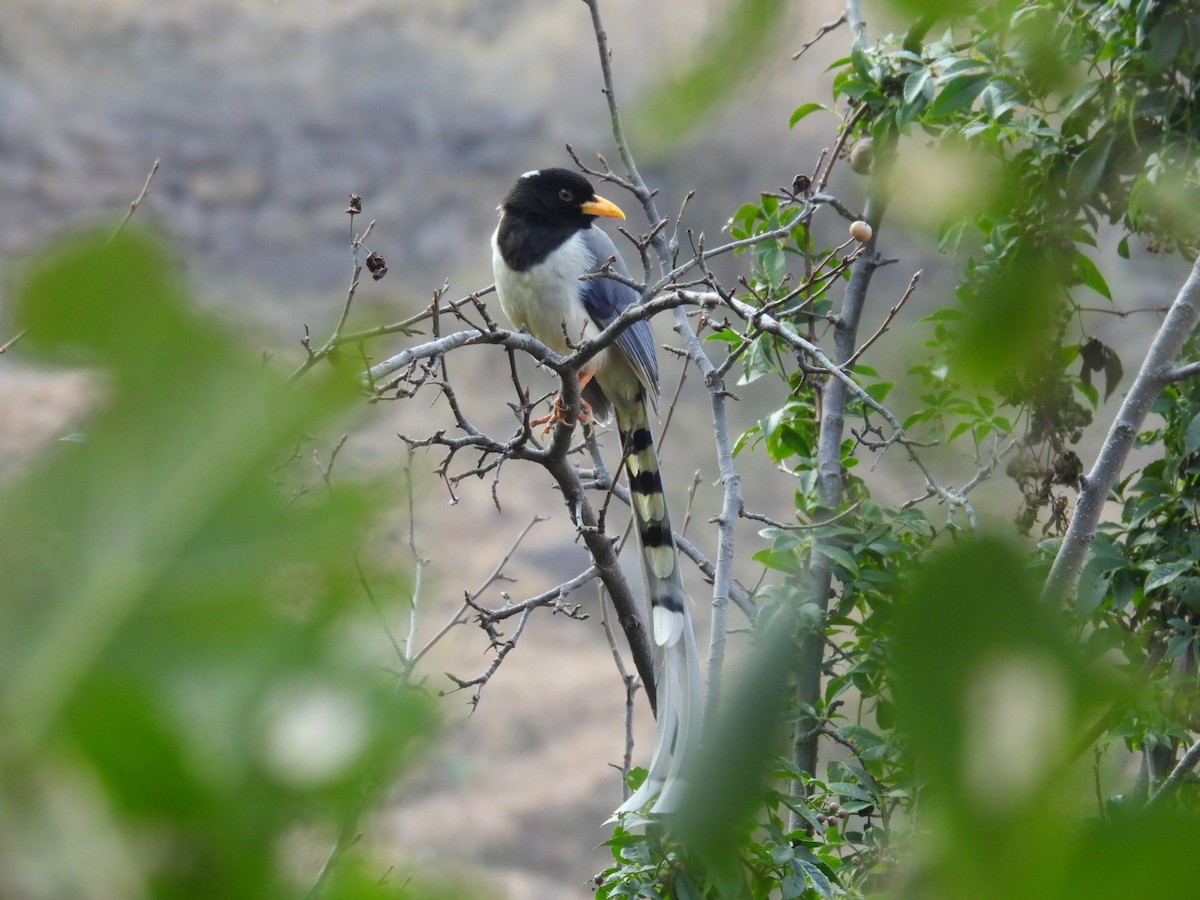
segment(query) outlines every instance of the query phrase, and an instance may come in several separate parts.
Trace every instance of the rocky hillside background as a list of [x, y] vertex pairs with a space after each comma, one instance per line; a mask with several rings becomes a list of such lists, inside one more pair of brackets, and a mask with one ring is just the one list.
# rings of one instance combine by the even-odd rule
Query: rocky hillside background
[[[122, 214], [156, 158], [163, 164], [140, 216], [153, 219], [169, 232], [208, 296], [294, 337], [298, 318], [311, 318], [314, 326], [335, 306], [346, 276], [346, 196], [353, 191], [366, 198], [366, 217], [378, 219], [376, 240], [395, 276], [368, 297], [382, 309], [404, 308], [448, 277], [463, 290], [490, 282], [487, 242], [498, 197], [517, 172], [567, 160], [562, 146], [569, 141], [585, 156], [612, 150], [587, 8], [569, 0], [262, 0], [177, 0], [7, 0], [0, 32], [0, 253], [29, 252], [69, 221]], [[773, 182], [811, 165], [808, 152], [787, 129], [788, 106], [801, 87], [781, 44], [779, 58], [704, 130], [645, 172], [669, 197], [689, 186], [701, 189], [696, 220], [717, 228], [733, 204], [769, 176]], [[606, 13], [623, 97], [631, 103], [646, 85], [702, 52], [708, 4], [621, 2], [610, 3]]]

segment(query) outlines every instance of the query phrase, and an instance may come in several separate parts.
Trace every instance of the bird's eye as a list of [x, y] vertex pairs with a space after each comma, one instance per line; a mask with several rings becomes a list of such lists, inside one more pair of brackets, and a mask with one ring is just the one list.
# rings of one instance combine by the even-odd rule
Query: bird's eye
[[573, 201], [574, 197], [573, 193], [569, 189], [563, 188], [558, 193], [560, 200], [568, 203]]

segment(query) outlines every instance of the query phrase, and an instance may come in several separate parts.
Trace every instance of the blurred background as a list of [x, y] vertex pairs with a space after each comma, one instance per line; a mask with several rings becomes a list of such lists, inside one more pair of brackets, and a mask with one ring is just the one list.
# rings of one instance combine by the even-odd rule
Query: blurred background
[[[390, 274], [358, 291], [350, 326], [365, 327], [400, 320], [420, 310], [444, 281], [456, 297], [491, 284], [489, 241], [497, 203], [517, 174], [535, 167], [570, 164], [563, 145], [569, 142], [586, 162], [603, 152], [618, 170], [588, 10], [574, 0], [5, 0], [0, 22], [0, 340], [11, 336], [4, 310], [15, 274], [66, 229], [91, 222], [119, 222], [157, 159], [161, 165], [134, 220], [166, 235], [199, 305], [237, 328], [246, 344], [285, 372], [302, 363], [305, 327], [319, 346], [341, 311], [351, 270], [348, 195], [362, 195], [364, 211], [353, 228], [376, 222], [369, 246], [386, 257]], [[442, 699], [443, 726], [434, 747], [371, 815], [362, 840], [385, 869], [454, 872], [522, 898], [577, 896], [606, 859], [604, 821], [621, 797], [615, 770], [623, 749], [623, 695], [589, 590], [579, 599], [589, 620], [538, 615], [471, 715], [465, 693]], [[704, 60], [723, 65], [721, 36], [732, 2], [609, 0], [602, 7], [633, 150], [666, 215], [675, 213], [688, 190], [696, 190], [685, 224], [714, 240], [737, 205], [813, 169], [821, 149], [833, 146], [838, 119], [825, 113], [790, 131], [788, 117], [802, 102], [829, 102], [828, 65], [850, 47], [846, 29], [833, 33], [794, 63], [790, 57], [842, 8], [835, 0], [786, 5], [751, 61], [737, 64], [737, 88], [685, 128], [644, 103], [666, 80]], [[489, 574], [533, 515], [546, 515], [503, 571], [513, 581], [494, 586], [481, 598], [490, 605], [532, 596], [586, 566], [557, 496], [537, 473], [506, 472], [494, 495], [486, 482], [464, 484], [454, 503], [432, 473], [440, 458], [408, 453], [396, 433], [429, 434], [445, 411], [419, 402], [375, 404], [355, 422], [341, 464], [354, 470], [414, 477], [414, 529], [403, 505], [379, 528], [379, 544], [410, 562], [409, 539], [430, 562], [421, 585], [420, 635], [427, 639]], [[40, 368], [9, 355], [0, 365], [0, 477], [14, 477], [88, 409], [95, 389], [85, 374]], [[698, 385], [690, 385], [663, 451], [680, 507], [694, 471], [699, 485], [693, 515], [701, 526], [716, 512], [708, 413]], [[503, 434], [512, 427], [507, 397], [491, 398], [499, 356], [480, 351], [456, 356], [456, 380], [479, 424]], [[492, 658], [483, 634], [469, 625], [451, 632], [417, 672], [432, 695], [452, 687], [444, 672], [470, 678]], [[883, 251], [903, 260], [882, 273], [876, 293], [891, 305], [923, 260], [903, 245], [892, 230]], [[316, 871], [331, 835], [297, 835], [294, 865], [300, 873]], [[786, 515], [777, 484], [748, 479], [745, 492], [752, 508]], [[842, 165], [830, 188], [853, 210], [861, 204], [856, 177]], [[930, 270], [911, 309], [936, 302], [952, 275]], [[734, 411], [736, 431], [752, 423], [759, 413], [750, 389]], [[639, 696], [638, 748], [648, 749], [652, 722]], [[393, 336], [368, 348], [377, 359], [398, 351], [408, 339]], [[388, 665], [383, 630], [363, 640]], [[679, 378], [677, 361], [666, 359], [666, 394]], [[1156, 273], [1166, 295], [1177, 280], [1170, 267]]]

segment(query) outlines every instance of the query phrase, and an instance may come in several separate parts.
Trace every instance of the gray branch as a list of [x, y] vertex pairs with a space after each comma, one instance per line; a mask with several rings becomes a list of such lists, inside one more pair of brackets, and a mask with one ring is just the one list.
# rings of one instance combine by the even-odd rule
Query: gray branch
[[1111, 489], [1119, 477], [1135, 439], [1154, 401], [1163, 389], [1179, 377], [1176, 362], [1200, 315], [1200, 260], [1198, 260], [1172, 304], [1111, 426], [1090, 472], [1082, 479], [1079, 497], [1066, 534], [1058, 550], [1043, 592], [1045, 598], [1063, 602], [1073, 591]]

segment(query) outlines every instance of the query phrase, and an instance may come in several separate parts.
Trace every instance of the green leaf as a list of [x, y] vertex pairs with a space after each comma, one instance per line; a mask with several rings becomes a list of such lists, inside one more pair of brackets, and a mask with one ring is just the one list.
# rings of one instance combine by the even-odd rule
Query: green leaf
[[1186, 455], [1191, 455], [1200, 451], [1200, 414], [1196, 414], [1189, 422], [1185, 430], [1184, 439], [1184, 447]]
[[793, 112], [789, 120], [789, 128], [794, 128], [797, 123], [812, 113], [821, 110], [826, 110], [829, 108], [823, 104], [814, 102], [810, 102], [802, 105]]
[[1055, 324], [1063, 302], [1060, 285], [1061, 273], [1050, 256], [1023, 240], [986, 274], [978, 273], [962, 288], [961, 321], [955, 324], [953, 340], [948, 342], [956, 375], [960, 373], [977, 382], [992, 384], [1003, 375], [1019, 371], [1032, 362], [1032, 355], [1043, 343]]
[[825, 785], [831, 792], [835, 793], [840, 797], [869, 802], [874, 802], [876, 798], [861, 786], [852, 782], [834, 782]]
[[[737, 383], [742, 385], [751, 383], [775, 370], [775, 360], [771, 350], [771, 344], [768, 336], [763, 335], [756, 338], [751, 342], [748, 352], [743, 356], [743, 372]], [[775, 428], [763, 429], [763, 434], [770, 436]]]
[[[130, 230], [114, 239], [93, 235], [50, 248], [15, 292], [17, 321], [29, 330], [20, 351], [53, 362], [88, 365], [98, 383], [85, 444], [59, 444], [0, 496], [0, 709], [4, 734], [0, 744], [0, 859], [20, 858], [25, 874], [56, 896], [267, 898], [295, 892], [278, 877], [279, 848], [301, 827], [334, 833], [361, 801], [365, 783], [389, 783], [402, 756], [432, 723], [426, 701], [402, 690], [361, 645], [365, 579], [384, 597], [402, 595], [402, 586], [363, 550], [374, 512], [391, 494], [381, 486], [343, 482], [295, 496], [276, 484], [294, 479], [279, 462], [297, 457], [296, 445], [360, 405], [356, 387], [331, 367], [292, 385], [196, 309], [174, 276], [179, 264], [155, 242]], [[119, 866], [63, 867], [61, 841], [117, 850]], [[56, 809], [45, 797], [69, 789], [71, 802]], [[132, 851], [149, 839], [169, 855]]]
[[803, 619], [793, 608], [765, 609], [755, 624], [755, 652], [737, 678], [730, 681], [725, 700], [717, 709], [710, 736], [692, 757], [684, 760], [687, 776], [677, 815], [667, 820], [667, 826], [695, 858], [702, 860], [721, 888], [719, 896], [742, 896], [741, 883], [740, 836], [751, 824], [772, 768], [771, 761], [796, 661], [796, 641]]
[[860, 571], [858, 562], [855, 557], [842, 547], [822, 541], [814, 544], [813, 549], [841, 566], [849, 572], [852, 577], [857, 577]]
[[943, 85], [959, 78], [966, 74], [974, 75], [987, 73], [987, 67], [983, 60], [973, 57], [965, 56], [956, 59], [942, 69], [938, 76], [938, 83]]
[[1082, 618], [1090, 617], [1099, 607], [1108, 591], [1110, 583], [1109, 571], [1112, 564], [1110, 560], [1098, 557], [1089, 559], [1081, 571], [1076, 594], [1076, 612]]
[[1017, 100], [1013, 88], [1007, 83], [1000, 81], [991, 81], [981, 93], [980, 98], [984, 110], [990, 119], [994, 120], [999, 118], [1005, 113], [1017, 106]]
[[1176, 15], [1166, 15], [1157, 23], [1148, 36], [1149, 51], [1146, 56], [1146, 67], [1149, 72], [1158, 73], [1167, 69], [1175, 60], [1189, 31], [1188, 23]]
[[1166, 655], [1166, 659], [1175, 659], [1182, 655], [1189, 647], [1194, 639], [1191, 635], [1177, 634], [1172, 636], [1167, 640]]
[[1114, 698], [1103, 670], [1086, 663], [1061, 615], [1040, 599], [1040, 582], [1027, 567], [1025, 549], [983, 537], [945, 548], [917, 567], [898, 602], [890, 628], [897, 726], [905, 734], [905, 749], [921, 780], [932, 882], [926, 885], [928, 896], [1039, 898], [1086, 896], [1057, 882], [1048, 889], [1045, 879], [1074, 856], [1078, 832], [1079, 784], [1068, 784], [1062, 773], [1077, 761], [1079, 738]]
[[991, 76], [989, 72], [973, 72], [946, 81], [930, 106], [927, 115], [931, 119], [943, 118], [970, 108], [979, 95], [987, 85]]
[[814, 863], [802, 859], [797, 861], [814, 890], [825, 900], [832, 900], [835, 895], [834, 886], [826, 874]]
[[1094, 195], [1104, 174], [1116, 137], [1115, 131], [1109, 130], [1094, 140], [1075, 158], [1068, 171], [1066, 184], [1068, 197], [1074, 204], [1090, 200]]
[[1059, 108], [1058, 114], [1065, 119], [1075, 112], [1099, 93], [1103, 86], [1103, 81], [1094, 81], [1086, 84], [1074, 92]]
[[1190, 560], [1179, 560], [1159, 565], [1153, 568], [1147, 576], [1145, 583], [1144, 590], [1149, 592], [1168, 585], [1184, 573], [1192, 569], [1195, 564]]
[[1082, 284], [1090, 288], [1110, 301], [1113, 299], [1110, 288], [1094, 262], [1085, 254], [1077, 251], [1073, 256], [1073, 275]]
[[756, 260], [765, 278], [776, 284], [781, 281], [787, 270], [787, 255], [782, 247], [773, 242], [765, 242], [755, 247], [755, 254]]
[[933, 98], [934, 90], [932, 79], [933, 72], [928, 68], [921, 68], [908, 75], [905, 81], [903, 93], [904, 102], [909, 105], [913, 105], [921, 97], [926, 103]]

